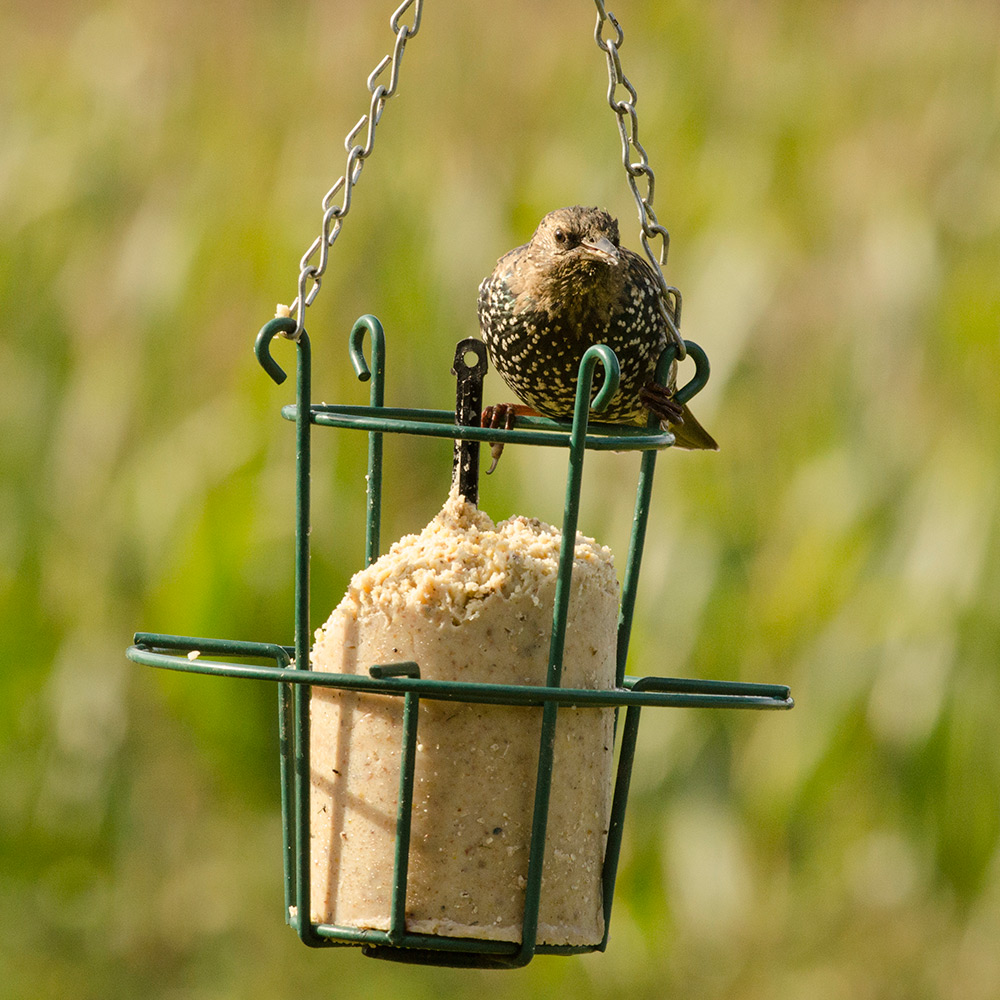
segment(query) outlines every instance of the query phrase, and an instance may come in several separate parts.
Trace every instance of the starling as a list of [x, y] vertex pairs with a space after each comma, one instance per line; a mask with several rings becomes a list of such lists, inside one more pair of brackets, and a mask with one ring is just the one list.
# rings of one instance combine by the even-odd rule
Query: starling
[[[486, 409], [483, 424], [511, 426], [514, 413], [536, 412], [556, 419], [572, 419], [579, 365], [585, 351], [594, 344], [606, 344], [616, 353], [621, 371], [619, 390], [598, 419], [605, 422], [644, 425], [651, 412], [674, 433], [678, 447], [717, 450], [718, 445], [684, 406], [672, 400], [673, 376], [668, 390], [653, 381], [657, 362], [670, 337], [659, 303], [661, 291], [650, 267], [638, 254], [620, 246], [617, 221], [604, 210], [578, 206], [555, 210], [543, 218], [529, 243], [501, 256], [493, 273], [480, 284], [478, 306], [481, 333], [494, 366], [514, 393], [529, 406], [506, 404]], [[595, 373], [595, 395], [604, 377], [599, 367]], [[493, 448], [495, 464], [503, 445]]]

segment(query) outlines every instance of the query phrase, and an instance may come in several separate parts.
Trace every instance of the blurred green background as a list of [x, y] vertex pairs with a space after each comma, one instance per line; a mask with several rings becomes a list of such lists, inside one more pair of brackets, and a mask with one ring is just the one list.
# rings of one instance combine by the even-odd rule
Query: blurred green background
[[[798, 705], [791, 713], [645, 712], [608, 953], [537, 960], [523, 972], [489, 973], [394, 967], [349, 950], [310, 952], [283, 923], [274, 687], [157, 672], [124, 660], [133, 630], [291, 642], [294, 433], [277, 414], [294, 389], [272, 385], [251, 356], [255, 331], [294, 296], [299, 258], [320, 229], [320, 198], [343, 168], [342, 138], [368, 106], [365, 78], [391, 44], [390, 3], [329, 2], [32, 4], [8, 0], [0, 14], [0, 420], [0, 920], [0, 996], [185, 998], [525, 996], [738, 998], [992, 998], [1000, 994], [1000, 475], [1000, 10], [995, 2], [619, 0], [625, 70], [639, 91], [640, 136], [657, 176], [655, 209], [673, 238], [667, 277], [684, 291], [684, 333], [709, 351], [714, 375], [696, 407], [722, 452], [661, 456], [629, 672], [789, 682]], [[569, 203], [601, 204], [620, 217], [625, 244], [639, 244], [588, 2], [428, 2], [309, 320], [317, 400], [368, 402], [346, 359], [346, 335], [358, 314], [375, 312], [388, 332], [387, 404], [450, 407], [453, 343], [476, 331], [476, 286], [502, 252], [526, 240], [544, 212]], [[313, 619], [321, 624], [363, 559], [364, 436], [332, 431], [314, 435]], [[388, 440], [383, 544], [423, 525], [445, 499], [451, 462], [447, 442]], [[512, 446], [481, 494], [487, 512], [560, 518], [565, 457]], [[636, 458], [588, 457], [581, 528], [625, 554]], [[491, 374], [487, 397], [507, 398]]]

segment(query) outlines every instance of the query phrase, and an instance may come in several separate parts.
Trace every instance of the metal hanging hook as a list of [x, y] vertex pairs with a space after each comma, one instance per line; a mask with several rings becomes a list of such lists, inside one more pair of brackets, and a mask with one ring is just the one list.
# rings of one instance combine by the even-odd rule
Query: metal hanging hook
[[365, 382], [371, 379], [373, 373], [365, 358], [363, 351], [364, 336], [367, 331], [371, 341], [372, 364], [379, 379], [384, 374], [385, 358], [385, 341], [383, 327], [377, 318], [369, 314], [361, 317], [356, 321], [349, 336], [349, 355], [359, 381]]
[[[369, 405], [375, 412], [384, 406], [385, 344], [384, 330], [381, 323], [374, 315], [366, 314], [356, 321], [349, 335], [349, 357], [360, 382], [370, 382]], [[374, 431], [369, 434], [368, 468], [366, 478], [367, 519], [365, 560], [367, 566], [377, 559], [379, 551], [381, 523], [382, 463], [382, 432]], [[366, 361], [363, 350], [364, 337], [367, 332], [371, 342], [371, 368]]]
[[[286, 380], [287, 376], [285, 372], [273, 358], [270, 352], [270, 344], [274, 337], [280, 335], [287, 338], [294, 338], [297, 328], [296, 321], [290, 317], [276, 317], [264, 325], [259, 332], [255, 341], [254, 350], [258, 361], [275, 383], [280, 385]], [[305, 333], [304, 328], [301, 333]]]
[[[710, 376], [710, 363], [704, 350], [695, 342], [687, 340], [683, 342], [687, 353], [695, 363], [695, 372], [691, 379], [674, 393], [675, 402], [682, 404], [686, 403], [704, 388]], [[677, 360], [677, 346], [671, 342], [663, 351], [658, 362], [655, 377], [657, 384], [668, 386], [673, 373], [671, 369]]]

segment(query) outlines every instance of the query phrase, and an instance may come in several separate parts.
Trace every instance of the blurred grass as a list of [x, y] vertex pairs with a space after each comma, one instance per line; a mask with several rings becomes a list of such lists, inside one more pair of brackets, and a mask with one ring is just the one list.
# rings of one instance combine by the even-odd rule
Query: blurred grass
[[[251, 357], [253, 334], [294, 291], [298, 260], [320, 226], [319, 199], [342, 169], [341, 138], [367, 107], [364, 79], [391, 42], [385, 11], [372, 4], [7, 4], [0, 15], [0, 369], [0, 652], [0, 982], [0, 996], [216, 998], [308, 994], [433, 996], [522, 995], [989, 999], [1000, 993], [1000, 762], [994, 714], [1000, 704], [1000, 126], [1000, 13], [984, 2], [621, 2], [625, 70], [638, 88], [641, 137], [657, 175], [656, 210], [674, 236], [668, 277], [685, 292], [684, 332], [708, 349], [715, 373], [697, 409], [724, 446], [721, 454], [661, 457], [630, 670], [790, 682], [798, 704], [790, 715], [652, 714], [645, 720], [608, 954], [543, 960], [508, 976], [403, 968], [302, 948], [282, 921], [274, 694], [270, 686], [164, 675], [127, 664], [122, 652], [135, 628], [289, 642], [294, 444], [278, 410], [291, 394], [270, 384]], [[389, 404], [449, 406], [453, 343], [474, 332], [476, 283], [552, 207], [580, 202], [607, 205], [634, 247], [635, 228], [588, 3], [465, 5], [429, 2], [310, 319], [317, 399], [366, 402], [345, 359], [346, 334], [357, 315], [374, 311], [387, 327]], [[363, 441], [316, 434], [313, 568], [316, 623], [334, 606], [362, 556]], [[423, 525], [443, 500], [451, 456], [439, 443], [387, 441], [384, 543]], [[559, 519], [563, 470], [551, 457], [511, 448], [482, 493], [486, 510]], [[632, 500], [612, 487], [636, 468], [629, 456], [593, 456], [581, 526], [624, 554]]]

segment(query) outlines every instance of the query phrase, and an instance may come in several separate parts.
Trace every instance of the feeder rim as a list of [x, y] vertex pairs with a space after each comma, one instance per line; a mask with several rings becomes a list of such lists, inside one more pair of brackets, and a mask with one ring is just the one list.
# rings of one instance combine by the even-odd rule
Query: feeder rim
[[[620, 688], [586, 689], [539, 685], [513, 685], [429, 679], [416, 676], [386, 676], [401, 667], [415, 668], [413, 662], [374, 665], [368, 674], [344, 674], [295, 668], [292, 659], [294, 648], [277, 644], [246, 642], [136, 632], [134, 643], [125, 653], [130, 660], [144, 665], [189, 673], [307, 685], [363, 693], [401, 696], [411, 693], [428, 700], [516, 706], [542, 706], [549, 702], [566, 707], [680, 707], [790, 709], [794, 704], [788, 685], [661, 676], [625, 677]], [[275, 659], [277, 666], [217, 661], [187, 655], [196, 651], [220, 655]], [[163, 650], [188, 650], [183, 655]]]
[[[461, 426], [455, 424], [453, 411], [430, 409], [331, 404], [310, 404], [310, 422], [317, 425], [346, 428], [371, 432], [386, 432], [487, 442], [498, 442], [570, 448], [572, 423], [541, 417], [521, 416], [513, 429]], [[590, 450], [617, 451], [660, 450], [673, 446], [676, 437], [669, 431], [600, 423], [589, 421], [584, 447]], [[297, 404], [288, 404], [281, 409], [282, 418], [294, 422], [297, 418]]]

